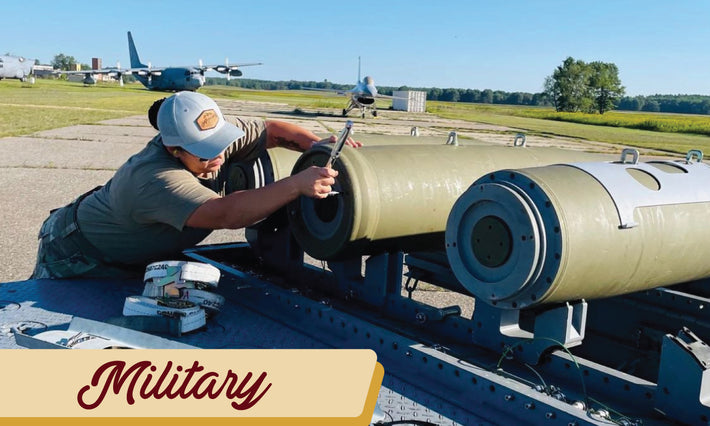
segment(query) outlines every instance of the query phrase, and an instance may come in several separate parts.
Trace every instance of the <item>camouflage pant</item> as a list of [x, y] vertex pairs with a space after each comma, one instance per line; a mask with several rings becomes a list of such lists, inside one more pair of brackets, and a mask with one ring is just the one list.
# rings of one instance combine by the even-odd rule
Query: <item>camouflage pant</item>
[[31, 278], [36, 279], [48, 278], [53, 279], [77, 277], [104, 277], [125, 278], [139, 276], [142, 270], [120, 268], [108, 263], [102, 259], [95, 248], [81, 235], [75, 220], [75, 212], [77, 201], [69, 205], [53, 211], [43, 224], [39, 233], [39, 245], [35, 269]]

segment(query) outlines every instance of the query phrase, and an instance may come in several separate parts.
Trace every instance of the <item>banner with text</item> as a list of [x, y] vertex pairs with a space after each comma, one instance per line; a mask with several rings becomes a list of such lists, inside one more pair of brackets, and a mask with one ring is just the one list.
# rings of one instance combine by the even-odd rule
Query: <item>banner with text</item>
[[371, 420], [384, 372], [372, 350], [282, 350], [5, 350], [1, 352], [0, 418], [12, 418], [16, 422], [33, 418], [71, 419], [72, 424], [83, 423], [94, 424], [98, 417], [104, 421], [114, 418], [121, 423], [149, 418], [151, 425], [192, 423], [195, 417], [209, 418], [210, 424], [232, 423], [239, 417], [239, 424], [368, 425]]

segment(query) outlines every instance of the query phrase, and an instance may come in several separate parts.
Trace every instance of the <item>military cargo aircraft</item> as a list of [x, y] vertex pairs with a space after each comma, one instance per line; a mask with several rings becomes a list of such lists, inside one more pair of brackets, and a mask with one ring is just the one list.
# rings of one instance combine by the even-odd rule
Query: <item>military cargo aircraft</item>
[[116, 68], [108, 68], [96, 70], [68, 71], [59, 71], [63, 74], [85, 74], [84, 84], [93, 84], [97, 81], [93, 77], [97, 74], [105, 74], [117, 76], [122, 86], [122, 75], [131, 74], [149, 90], [164, 91], [194, 91], [205, 85], [205, 71], [215, 71], [222, 74], [226, 74], [228, 80], [232, 77], [237, 77], [243, 75], [239, 67], [261, 65], [261, 63], [253, 63], [231, 64], [225, 59], [225, 64], [209, 65], [204, 65], [201, 60], [198, 66], [153, 67], [149, 61], [147, 65], [141, 62], [130, 31], [127, 33], [131, 68], [121, 69], [119, 64]]
[[342, 95], [350, 96], [348, 104], [342, 111], [342, 115], [345, 116], [352, 110], [356, 108], [360, 110], [361, 117], [365, 118], [366, 112], [370, 111], [375, 118], [377, 115], [377, 110], [375, 102], [376, 98], [391, 99], [395, 97], [379, 94], [375, 86], [373, 78], [369, 76], [365, 76], [363, 81], [361, 77], [360, 57], [358, 57], [358, 81], [355, 87], [349, 90], [325, 89], [321, 88], [303, 87], [303, 89], [320, 91], [333, 92]]
[[152, 67], [149, 61], [148, 66], [141, 62], [139, 57], [130, 30], [128, 34], [129, 51], [131, 63], [131, 67], [128, 71], [132, 74], [147, 88], [151, 90], [168, 91], [196, 90], [203, 86], [205, 82], [205, 71], [215, 71], [219, 73], [226, 74], [228, 80], [232, 77], [237, 77], [242, 75], [242, 71], [238, 67], [260, 65], [260, 63], [229, 64], [228, 60], [225, 60], [225, 64], [211, 65], [204, 65], [200, 62], [198, 66], [164, 67]]
[[24, 82], [28, 76], [32, 74], [35, 61], [34, 59], [28, 59], [20, 56], [0, 55], [0, 79], [7, 78], [18, 79]]

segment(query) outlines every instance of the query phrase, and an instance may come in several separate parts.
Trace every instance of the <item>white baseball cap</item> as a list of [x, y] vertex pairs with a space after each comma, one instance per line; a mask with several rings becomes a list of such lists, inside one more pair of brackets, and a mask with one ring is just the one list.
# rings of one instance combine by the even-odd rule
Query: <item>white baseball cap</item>
[[200, 158], [211, 159], [217, 156], [233, 142], [245, 134], [243, 130], [230, 123], [226, 122], [218, 106], [211, 98], [195, 92], [183, 91], [175, 94], [166, 99], [160, 107], [157, 120], [163, 144], [169, 147], [180, 147]]

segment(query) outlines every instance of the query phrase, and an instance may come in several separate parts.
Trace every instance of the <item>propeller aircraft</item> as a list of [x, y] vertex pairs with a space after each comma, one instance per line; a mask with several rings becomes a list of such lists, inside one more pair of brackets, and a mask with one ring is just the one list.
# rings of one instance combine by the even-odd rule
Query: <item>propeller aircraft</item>
[[17, 79], [21, 80], [23, 82], [32, 74], [35, 60], [25, 58], [20, 56], [4, 55], [0, 55], [0, 80], [4, 78]]
[[149, 61], [147, 65], [141, 62], [130, 31], [127, 32], [131, 68], [121, 69], [119, 64], [116, 68], [108, 68], [96, 70], [68, 71], [58, 71], [62, 74], [85, 74], [84, 84], [93, 84], [97, 81], [93, 78], [97, 74], [106, 74], [116, 76], [119, 80], [120, 84], [123, 85], [122, 75], [131, 74], [149, 90], [164, 91], [196, 91], [205, 84], [205, 72], [214, 71], [226, 75], [228, 81], [232, 77], [237, 77], [243, 75], [239, 67], [261, 65], [261, 63], [230, 64], [226, 59], [224, 64], [204, 65], [200, 59], [198, 66], [154, 67]]
[[134, 75], [145, 87], [151, 90], [168, 91], [178, 91], [187, 90], [194, 91], [205, 85], [205, 71], [215, 71], [222, 74], [225, 74], [228, 80], [232, 77], [238, 77], [243, 74], [239, 67], [261, 65], [261, 63], [253, 63], [231, 64], [226, 59], [224, 64], [210, 65], [204, 65], [200, 59], [198, 66], [167, 67], [153, 67], [150, 62], [146, 65], [141, 62], [130, 31], [128, 33], [129, 52], [131, 63], [131, 67], [128, 71]]

